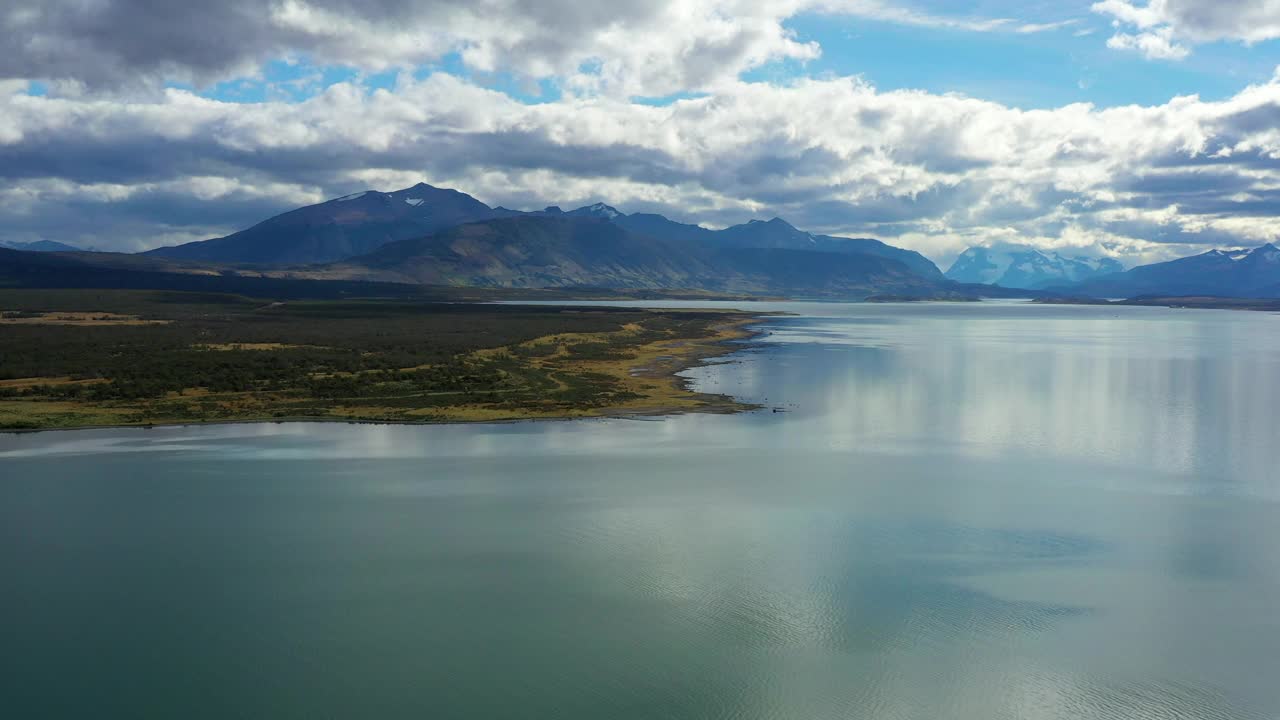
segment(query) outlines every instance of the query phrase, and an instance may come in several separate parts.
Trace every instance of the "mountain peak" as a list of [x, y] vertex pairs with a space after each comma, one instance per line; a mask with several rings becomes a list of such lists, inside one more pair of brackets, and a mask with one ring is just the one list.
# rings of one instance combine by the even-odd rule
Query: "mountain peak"
[[623, 215], [616, 209], [602, 202], [598, 202], [592, 205], [580, 207], [566, 214], [576, 216], [586, 216], [599, 217], [607, 219], [613, 219]]
[[394, 196], [400, 196], [413, 193], [416, 194], [456, 194], [460, 195], [465, 194], [453, 189], [437, 187], [424, 182], [420, 182], [412, 186], [388, 193]]
[[1251, 259], [1265, 263], [1269, 265], [1280, 263], [1280, 250], [1274, 245], [1269, 242], [1259, 247], [1248, 253], [1247, 257]]
[[179, 259], [275, 266], [317, 264], [365, 254], [388, 242], [426, 235], [453, 226], [492, 218], [496, 213], [486, 205], [463, 192], [419, 184], [392, 192], [367, 190], [285, 212], [244, 230], [219, 238], [150, 251], [158, 256]]
[[751, 219], [745, 225], [762, 226], [766, 226], [785, 229], [796, 229], [791, 224], [779, 217], [775, 216], [769, 220]]

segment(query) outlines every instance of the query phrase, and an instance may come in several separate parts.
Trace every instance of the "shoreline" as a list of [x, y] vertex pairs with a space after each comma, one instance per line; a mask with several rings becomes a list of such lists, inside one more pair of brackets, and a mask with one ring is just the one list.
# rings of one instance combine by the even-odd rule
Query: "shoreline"
[[[692, 387], [693, 379], [681, 375], [684, 371], [706, 365], [708, 361], [761, 346], [755, 340], [768, 332], [760, 324], [780, 313], [754, 313], [743, 311], [731, 319], [709, 325], [707, 336], [645, 343], [627, 348], [634, 356], [612, 364], [614, 375], [633, 388], [638, 385], [650, 389], [649, 393], [610, 406], [573, 408], [560, 412], [532, 412], [527, 410], [475, 412], [481, 408], [463, 405], [441, 407], [439, 416], [409, 417], [367, 417], [356, 414], [348, 417], [332, 414], [217, 418], [205, 420], [183, 418], [31, 428], [0, 428], [0, 434], [23, 434], [78, 430], [147, 429], [249, 424], [324, 423], [421, 426], [438, 425], [502, 424], [599, 419], [649, 419], [696, 413], [728, 415], [759, 410], [765, 406], [740, 401], [726, 394], [696, 392]], [[480, 355], [507, 350], [503, 348], [478, 351]], [[625, 371], [626, 379], [618, 376], [617, 370]]]
[[1032, 300], [1035, 304], [1056, 305], [1081, 305], [1105, 307], [1143, 307], [1194, 310], [1216, 310], [1266, 312], [1280, 312], [1280, 299], [1252, 298], [1237, 298], [1210, 296], [1139, 296], [1133, 298], [1117, 300], [1110, 300], [1098, 298], [1053, 298]]

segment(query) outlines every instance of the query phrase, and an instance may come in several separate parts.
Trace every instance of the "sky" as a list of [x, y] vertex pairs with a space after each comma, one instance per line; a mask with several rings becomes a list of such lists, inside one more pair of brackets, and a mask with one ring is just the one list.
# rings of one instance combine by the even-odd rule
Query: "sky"
[[1280, 0], [701, 0], [442, 0], [233, 0], [193, 4], [140, 0], [9, 0], [0, 7], [0, 241], [53, 240], [97, 249], [129, 252], [225, 235], [288, 209], [367, 189], [394, 190], [421, 182], [460, 189], [491, 205], [525, 209], [606, 202], [625, 212], [653, 212], [714, 227], [779, 216], [808, 231], [881, 240], [922, 251], [944, 267], [967, 246], [1019, 243], [1076, 254], [1107, 255], [1133, 265], [1225, 247], [1253, 246], [1280, 239]]

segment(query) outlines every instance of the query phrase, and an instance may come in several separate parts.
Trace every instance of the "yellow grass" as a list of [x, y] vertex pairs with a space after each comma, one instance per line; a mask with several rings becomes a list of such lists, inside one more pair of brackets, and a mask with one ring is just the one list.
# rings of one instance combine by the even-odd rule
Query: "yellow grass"
[[594, 413], [602, 415], [633, 413], [648, 413], [702, 409], [730, 409], [736, 405], [732, 400], [719, 396], [700, 395], [687, 389], [685, 380], [676, 375], [680, 371], [696, 365], [705, 359], [729, 353], [735, 349], [728, 341], [745, 338], [750, 334], [746, 328], [755, 318], [739, 318], [714, 326], [713, 335], [692, 340], [660, 341], [639, 346], [626, 359], [585, 361], [581, 370], [612, 375], [624, 388], [640, 397]]
[[60, 325], [83, 326], [130, 326], [168, 324], [169, 320], [143, 320], [134, 315], [125, 315], [102, 312], [73, 312], [65, 311], [40, 313], [36, 316], [12, 317], [6, 316], [6, 311], [0, 310], [0, 324], [15, 325]]
[[137, 414], [129, 410], [102, 407], [67, 401], [0, 400], [0, 427], [17, 428], [53, 428], [137, 424]]
[[[514, 347], [536, 349], [553, 343], [557, 348], [552, 354], [528, 358], [531, 366], [544, 370], [563, 389], [567, 386], [554, 375], [561, 374], [597, 373], [611, 376], [624, 391], [640, 396], [603, 408], [584, 408], [567, 412], [562, 408], [551, 408], [544, 412], [529, 408], [515, 410], [496, 408], [468, 407], [461, 413], [467, 419], [486, 415], [488, 411], [503, 416], [526, 417], [603, 416], [626, 414], [655, 414], [703, 409], [730, 409], [738, 406], [726, 397], [697, 394], [687, 389], [685, 381], [676, 374], [706, 359], [734, 351], [728, 341], [745, 338], [750, 334], [746, 327], [756, 319], [727, 313], [729, 320], [711, 327], [712, 335], [695, 339], [660, 340], [628, 348], [615, 359], [573, 359], [569, 349], [574, 345], [607, 342], [643, 332], [642, 325], [631, 323], [614, 333], [565, 333], [537, 338]], [[503, 347], [479, 351], [471, 355], [477, 358], [488, 358], [500, 354], [511, 354], [511, 348]], [[425, 413], [440, 413], [440, 408], [421, 410]]]
[[0, 380], [0, 388], [8, 388], [21, 389], [43, 385], [54, 386], [79, 385], [90, 385], [108, 382], [107, 380], [98, 378], [77, 380], [66, 376], [58, 377], [37, 377]]

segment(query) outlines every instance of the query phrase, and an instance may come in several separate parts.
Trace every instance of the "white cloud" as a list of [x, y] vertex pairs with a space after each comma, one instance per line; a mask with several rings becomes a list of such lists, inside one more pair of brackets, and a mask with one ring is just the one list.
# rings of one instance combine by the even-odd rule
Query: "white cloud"
[[1083, 104], [1029, 112], [978, 99], [913, 91], [882, 92], [854, 78], [804, 79], [784, 85], [727, 81], [710, 95], [656, 107], [598, 95], [530, 106], [441, 72], [420, 81], [405, 79], [391, 92], [340, 84], [303, 103], [226, 104], [174, 89], [150, 101], [33, 97], [20, 92], [0, 98], [0, 223], [7, 233], [134, 249], [195, 232], [219, 235], [284, 209], [372, 186], [390, 189], [422, 180], [471, 192], [485, 202], [523, 208], [604, 201], [628, 211], [658, 211], [679, 219], [721, 225], [777, 214], [813, 231], [886, 238], [946, 256], [965, 244], [1020, 237], [1042, 245], [1093, 243], [1095, 251], [1158, 258], [1180, 243], [1238, 244], [1277, 237], [1280, 211], [1280, 80], [1251, 87], [1220, 103], [1182, 96], [1160, 106], [1099, 109]]
[[1070, 19], [1061, 21], [1044, 23], [1027, 23], [1017, 26], [1015, 32], [1022, 34], [1032, 34], [1052, 31], [1071, 27], [1079, 22], [1075, 19]]
[[1184, 59], [1190, 52], [1187, 48], [1173, 41], [1171, 30], [1166, 27], [1150, 32], [1144, 32], [1136, 34], [1117, 33], [1108, 39], [1107, 46], [1114, 49], [1139, 51], [1149, 59], [1176, 60]]
[[225, 0], [209, 3], [156, 3], [149, 0], [16, 0], [15, 8], [0, 15], [0, 77], [69, 82], [71, 88], [154, 87], [167, 80], [202, 84], [252, 75], [267, 60], [301, 54], [316, 62], [380, 71], [432, 63], [455, 52], [472, 71], [513, 74], [527, 79], [553, 79], [572, 91], [629, 96], [664, 96], [681, 92], [711, 90], [751, 69], [779, 60], [808, 61], [820, 55], [817, 43], [798, 41], [783, 23], [803, 12], [827, 13], [911, 25], [983, 32], [1046, 32], [1073, 22], [1030, 23], [1010, 18], [980, 18], [933, 14], [880, 0], [614, 0], [608, 3], [584, 3], [577, 0], [444, 0], [426, 3], [403, 0]]
[[0, 78], [68, 79], [94, 87], [158, 84], [161, 80], [204, 83], [249, 75], [266, 60], [302, 53], [314, 61], [379, 71], [433, 62], [457, 52], [468, 67], [481, 72], [510, 72], [527, 77], [565, 79], [569, 86], [625, 95], [660, 95], [708, 88], [764, 63], [783, 59], [806, 60], [817, 56], [817, 45], [796, 41], [781, 23], [805, 5], [798, 0], [711, 0], [706, 2], [622, 0], [606, 3], [583, 3], [570, 0], [448, 0], [426, 3], [386, 0], [356, 3], [349, 0], [227, 0], [211, 3], [155, 3], [148, 0], [44, 0], [22, 2], [0, 17]]
[[1190, 51], [1181, 43], [1198, 44], [1227, 40], [1250, 44], [1280, 37], [1280, 0], [1147, 0], [1141, 5], [1134, 0], [1103, 0], [1090, 6], [1093, 12], [1112, 17], [1117, 28], [1132, 27], [1139, 32], [1133, 33], [1119, 31], [1108, 43], [1109, 47], [1143, 52], [1148, 57], [1158, 59], [1183, 59]]
[[[880, 0], [664, 0], [587, 4], [571, 0], [487, 0], [417, 3], [406, 0], [235, 0], [191, 6], [135, 0], [45, 0], [0, 12], [0, 79], [0, 109], [0, 237], [40, 237], [128, 250], [228, 232], [288, 208], [369, 187], [396, 188], [422, 180], [461, 188], [489, 203], [520, 207], [605, 201], [629, 211], [658, 211], [682, 220], [722, 225], [777, 213], [810, 230], [885, 238], [944, 255], [992, 239], [1090, 247], [1099, 252], [1155, 256], [1178, 244], [1275, 238], [1280, 205], [1280, 80], [1252, 87], [1221, 103], [1180, 96], [1160, 106], [1100, 109], [1082, 104], [1031, 112], [957, 95], [907, 91], [881, 92], [855, 78], [800, 79], [786, 84], [742, 82], [742, 72], [779, 60], [807, 61], [822, 49], [791, 35], [784, 21], [804, 11], [967, 32], [1038, 33], [1075, 24], [935, 14]], [[428, 63], [455, 51], [471, 70], [553, 81], [566, 91], [558, 101], [530, 105], [440, 71], [418, 81], [404, 71], [393, 89], [371, 91], [358, 81], [334, 84], [304, 102], [287, 102], [288, 92], [254, 104], [223, 103], [181, 90], [156, 90], [165, 80], [202, 82], [260, 74], [264, 60], [299, 57], [371, 71]], [[1266, 20], [1233, 0], [1224, 5], [1253, 21], [1248, 28], [1197, 12], [1211, 6], [1186, 0], [1106, 0], [1093, 6], [1122, 27], [1109, 44], [1159, 57], [1180, 58], [1191, 44], [1220, 36], [1247, 41], [1268, 33]], [[634, 103], [629, 97], [697, 93], [665, 107]], [[47, 98], [27, 95], [29, 78], [43, 78], [52, 90]]]
[[974, 32], [1012, 32], [1026, 34], [1052, 31], [1076, 24], [1078, 20], [1072, 19], [1042, 23], [1029, 23], [1006, 17], [987, 18], [983, 17], [943, 15], [926, 12], [896, 3], [889, 3], [878, 0], [811, 0], [808, 4], [808, 9], [828, 14], [843, 15], [909, 26], [949, 29]]

